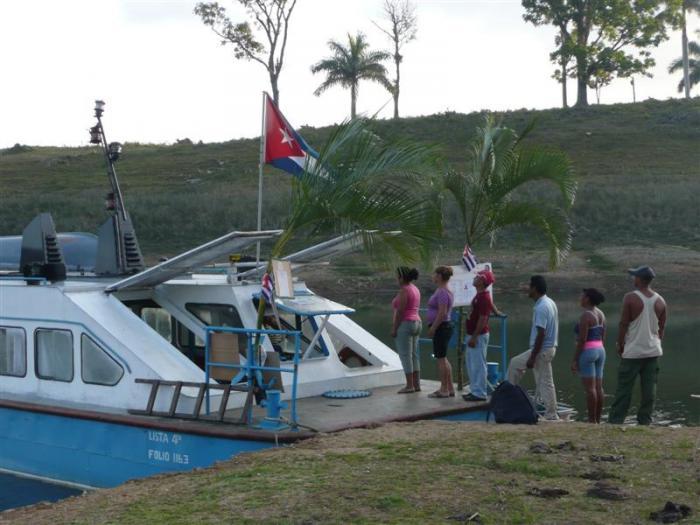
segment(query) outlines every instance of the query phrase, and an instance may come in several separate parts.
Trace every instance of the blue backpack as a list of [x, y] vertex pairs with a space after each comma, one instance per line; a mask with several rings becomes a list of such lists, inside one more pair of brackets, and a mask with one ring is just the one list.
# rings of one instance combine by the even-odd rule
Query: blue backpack
[[507, 381], [502, 381], [496, 388], [493, 393], [491, 398], [490, 409], [497, 423], [522, 424], [536, 424], [538, 420], [538, 416], [534, 402], [523, 388], [518, 385], [514, 385]]

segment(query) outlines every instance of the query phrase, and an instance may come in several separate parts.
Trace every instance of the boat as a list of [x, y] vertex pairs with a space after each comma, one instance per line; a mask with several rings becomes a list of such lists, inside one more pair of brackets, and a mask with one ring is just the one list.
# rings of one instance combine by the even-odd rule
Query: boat
[[[20, 235], [0, 240], [0, 471], [86, 488], [115, 486], [133, 478], [203, 467], [240, 453], [288, 444], [325, 432], [419, 419], [485, 420], [489, 412], [487, 403], [466, 403], [460, 399], [427, 399], [427, 391], [403, 397], [395, 393], [405, 379], [397, 353], [351, 319], [354, 309], [321, 296], [287, 273], [289, 291], [276, 294], [266, 309], [261, 308], [261, 284], [266, 268], [263, 261], [240, 262], [236, 255], [256, 243], [276, 238], [281, 230], [234, 231], [147, 268], [119, 186], [115, 167], [122, 145], [107, 142], [101, 120], [104, 104], [98, 101], [94, 112], [98, 123], [91, 130], [92, 141], [104, 150], [111, 190], [106, 200], [109, 216], [96, 233], [58, 233], [49, 213], [39, 214]], [[279, 261], [283, 268], [321, 260], [357, 248], [360, 231], [306, 248]], [[267, 323], [258, 329], [260, 312]]]

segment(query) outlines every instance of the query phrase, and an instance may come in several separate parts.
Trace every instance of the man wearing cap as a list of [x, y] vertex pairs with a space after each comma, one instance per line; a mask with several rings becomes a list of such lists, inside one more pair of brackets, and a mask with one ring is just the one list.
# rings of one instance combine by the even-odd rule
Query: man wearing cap
[[488, 288], [495, 283], [495, 277], [491, 270], [483, 270], [474, 277], [473, 284], [478, 291], [471, 304], [471, 312], [466, 324], [466, 330], [469, 338], [465, 357], [467, 371], [469, 378], [470, 393], [463, 396], [465, 401], [474, 402], [484, 402], [487, 397], [487, 350], [489, 339], [489, 327], [488, 322], [490, 314], [496, 311]]
[[647, 265], [627, 271], [634, 279], [635, 291], [627, 293], [623, 300], [623, 306], [617, 343], [617, 350], [622, 359], [619, 366], [617, 390], [608, 418], [609, 423], [620, 424], [624, 422], [630, 405], [633, 387], [637, 376], [640, 376], [641, 392], [641, 400], [637, 415], [637, 422], [642, 425], [649, 425], [652, 421], [658, 371], [658, 359], [663, 353], [661, 344], [667, 319], [667, 310], [665, 300], [657, 293], [651, 289], [650, 284], [656, 275], [653, 269]]
[[533, 312], [533, 317], [528, 350], [512, 358], [508, 368], [508, 381], [514, 384], [518, 384], [524, 375], [527, 369], [533, 369], [536, 386], [536, 396], [545, 406], [544, 419], [552, 421], [559, 420], [557, 408], [556, 394], [551, 363], [555, 355], [558, 342], [558, 310], [554, 301], [546, 295], [547, 291], [547, 283], [542, 275], [534, 275], [530, 279], [529, 297], [535, 301]]

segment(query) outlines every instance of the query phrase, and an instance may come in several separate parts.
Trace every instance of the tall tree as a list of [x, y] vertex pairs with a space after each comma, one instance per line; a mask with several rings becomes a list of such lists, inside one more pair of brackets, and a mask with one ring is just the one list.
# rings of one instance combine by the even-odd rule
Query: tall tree
[[694, 83], [691, 83], [690, 72], [689, 43], [687, 33], [687, 15], [692, 12], [700, 13], [700, 0], [682, 0], [681, 11], [682, 46], [683, 48], [682, 53], [683, 81], [685, 96], [686, 99], [690, 98], [690, 90]]
[[322, 72], [326, 73], [326, 78], [314, 93], [317, 97], [331, 87], [338, 86], [350, 89], [351, 101], [351, 119], [356, 118], [356, 105], [360, 80], [366, 80], [376, 82], [384, 86], [387, 90], [391, 91], [393, 87], [391, 82], [387, 78], [387, 68], [381, 63], [390, 58], [390, 54], [384, 51], [374, 51], [369, 49], [369, 43], [361, 32], [354, 36], [348, 34], [348, 47], [333, 39], [327, 43], [332, 52], [331, 56], [320, 61], [312, 66], [311, 70], [314, 74]]
[[[297, 0], [237, 0], [246, 10], [253, 26], [246, 20], [242, 22], [232, 22], [225, 9], [216, 2], [201, 2], [196, 5], [194, 11], [206, 26], [210, 27], [221, 40], [222, 45], [233, 44], [235, 58], [256, 62], [263, 66], [268, 73], [274, 101], [279, 105], [279, 77], [283, 67], [290, 19]], [[253, 27], [263, 34], [264, 43], [254, 34]]]
[[[520, 134], [494, 121], [493, 117], [488, 116], [471, 144], [464, 172], [451, 171], [446, 174], [443, 186], [453, 198], [457, 206], [464, 231], [464, 241], [471, 245], [485, 239], [494, 242], [498, 232], [507, 226], [522, 225], [534, 227], [543, 234], [550, 248], [550, 266], [555, 267], [564, 259], [570, 250], [572, 235], [567, 213], [574, 204], [577, 186], [570, 160], [564, 153], [546, 149], [522, 146], [522, 141], [532, 127]], [[558, 191], [560, 202], [556, 207], [556, 201], [551, 200], [552, 205], [548, 206], [540, 199], [529, 198], [523, 190], [534, 183], [552, 184]]]
[[[674, 61], [669, 67], [669, 72], [674, 73], [681, 70], [685, 73], [678, 86], [678, 92], [685, 91], [688, 97], [692, 88], [696, 85], [700, 85], [700, 40], [697, 42], [690, 42], [687, 46], [687, 54]], [[695, 32], [700, 36], [700, 30]]]
[[394, 47], [393, 58], [395, 66], [395, 78], [393, 82], [392, 94], [394, 102], [394, 119], [399, 118], [400, 71], [400, 67], [403, 57], [401, 50], [404, 45], [416, 38], [417, 30], [417, 18], [415, 12], [415, 6], [408, 0], [386, 0], [383, 7], [384, 21], [382, 24], [374, 23], [392, 42]]
[[605, 70], [612, 78], [625, 77], [638, 73], [645, 74], [656, 64], [649, 49], [668, 39], [668, 27], [676, 22], [681, 0], [521, 0], [525, 10], [524, 19], [536, 25], [553, 25], [559, 30], [563, 45], [550, 56], [557, 63], [563, 54], [573, 57], [576, 64], [570, 74], [577, 79], [577, 106], [588, 106], [587, 89], [592, 75]]

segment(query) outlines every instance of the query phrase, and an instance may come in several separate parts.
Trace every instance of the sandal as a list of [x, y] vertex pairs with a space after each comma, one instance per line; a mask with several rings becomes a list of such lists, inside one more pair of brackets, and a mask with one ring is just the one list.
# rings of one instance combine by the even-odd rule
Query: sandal
[[449, 394], [444, 394], [441, 392], [437, 391], [430, 394], [426, 397], [433, 398], [446, 398], [450, 397]]
[[400, 394], [403, 394], [414, 393], [416, 389], [405, 387], [403, 388], [396, 393]]
[[456, 395], [454, 391], [450, 392], [449, 393], [449, 397], [455, 397], [455, 395]]

